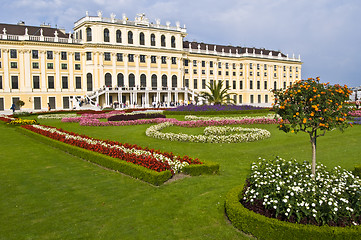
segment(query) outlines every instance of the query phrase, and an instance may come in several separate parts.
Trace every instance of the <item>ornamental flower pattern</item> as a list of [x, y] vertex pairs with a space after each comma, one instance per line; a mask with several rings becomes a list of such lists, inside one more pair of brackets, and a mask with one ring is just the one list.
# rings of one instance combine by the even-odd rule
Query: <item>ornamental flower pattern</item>
[[197, 159], [193, 159], [187, 156], [182, 157], [173, 155], [173, 153], [162, 152], [154, 150], [155, 149], [142, 148], [136, 145], [124, 144], [117, 142], [104, 140], [100, 140], [77, 134], [68, 132], [57, 128], [39, 125], [33, 125], [31, 126], [24, 126], [24, 128], [62, 142], [100, 153], [108, 155], [112, 157], [134, 163], [159, 172], [161, 171], [170, 170], [174, 174], [180, 172], [184, 166], [191, 164], [203, 164]]

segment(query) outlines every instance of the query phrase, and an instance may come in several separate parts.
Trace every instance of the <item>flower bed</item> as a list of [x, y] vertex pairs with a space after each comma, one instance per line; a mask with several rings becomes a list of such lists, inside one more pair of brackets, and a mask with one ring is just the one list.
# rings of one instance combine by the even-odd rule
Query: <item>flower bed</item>
[[108, 117], [107, 121], [125, 121], [143, 119], [147, 119], [162, 118], [166, 118], [166, 116], [162, 114], [156, 113], [132, 113], [130, 114], [114, 115], [110, 117]]
[[360, 125], [361, 123], [361, 117], [356, 117], [351, 120], [353, 120], [352, 124], [356, 124]]
[[[267, 138], [271, 135], [269, 131], [262, 129], [254, 128], [250, 128], [234, 127], [236, 128], [228, 127], [207, 127], [204, 131], [205, 135], [191, 135], [179, 133], [163, 133], [159, 131], [167, 127], [173, 126], [174, 124], [169, 122], [165, 122], [160, 124], [149, 127], [146, 131], [146, 135], [150, 137], [166, 140], [174, 141], [189, 142], [214, 143], [231, 143], [248, 142], [255, 141]], [[234, 132], [240, 132], [242, 133], [235, 134], [225, 135]]]
[[352, 111], [348, 113], [349, 116], [356, 117], [361, 117], [361, 110], [354, 110], [356, 111]]
[[129, 162], [139, 165], [158, 172], [169, 170], [174, 174], [180, 172], [182, 168], [190, 164], [203, 164], [197, 159], [193, 159], [186, 156], [183, 157], [175, 156], [171, 153], [157, 151], [152, 149], [142, 148], [136, 145], [124, 144], [117, 142], [104, 140], [100, 140], [81, 135], [76, 134], [52, 127], [37, 125], [31, 126], [24, 126], [24, 128], [59, 141], [75, 146], [100, 153]]
[[38, 124], [36, 120], [32, 120], [24, 119], [17, 118], [17, 119], [12, 120], [9, 122], [7, 122], [7, 124], [14, 125], [29, 125]]
[[266, 116], [258, 116], [254, 117], [246, 116], [237, 116], [227, 117], [223, 116], [219, 117], [205, 117], [201, 116], [187, 115], [185, 116], [185, 120], [192, 121], [198, 120], [202, 120], [206, 121], [213, 120], [219, 121], [224, 120], [234, 120], [253, 119], [263, 119], [272, 120], [276, 118], [276, 115], [274, 114], [269, 114]]
[[252, 171], [246, 183], [241, 201], [245, 207], [257, 213], [284, 221], [305, 224], [337, 226], [352, 226], [361, 224], [361, 180], [350, 172], [337, 167], [330, 171], [326, 167], [321, 164], [317, 165], [316, 174], [315, 178], [312, 178], [311, 169], [311, 165], [308, 163], [299, 164], [294, 160], [286, 161], [280, 158], [270, 161], [264, 159], [257, 163], [252, 163]]
[[184, 105], [176, 107], [177, 108], [170, 109], [167, 111], [174, 112], [185, 112], [192, 111], [196, 112], [213, 111], [236, 111], [247, 110], [251, 110], [264, 109], [261, 107], [257, 107], [249, 105], [195, 105], [189, 104], [191, 105]]
[[15, 120], [15, 118], [13, 118], [6, 116], [0, 116], [0, 121], [2, 121], [6, 123], [11, 122], [13, 120]]
[[41, 119], [59, 119], [66, 118], [75, 117], [78, 115], [75, 113], [65, 113], [61, 114], [50, 114], [38, 115], [38, 118]]

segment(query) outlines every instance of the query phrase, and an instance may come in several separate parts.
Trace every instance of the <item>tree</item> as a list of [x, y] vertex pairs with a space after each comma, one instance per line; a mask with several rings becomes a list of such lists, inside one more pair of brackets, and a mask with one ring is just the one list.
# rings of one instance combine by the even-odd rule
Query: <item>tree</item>
[[14, 104], [16, 105], [20, 108], [25, 105], [24, 101], [20, 100], [19, 100]]
[[221, 105], [224, 103], [234, 102], [234, 100], [230, 98], [230, 93], [229, 95], [228, 91], [230, 88], [231, 87], [227, 86], [223, 88], [223, 81], [214, 81], [213, 84], [212, 84], [207, 85], [209, 92], [201, 92], [201, 97], [205, 98], [209, 103], [213, 103], [217, 105]]
[[337, 128], [342, 131], [350, 125], [346, 120], [349, 110], [347, 106], [347, 101], [351, 92], [346, 85], [343, 87], [339, 85], [329, 85], [329, 83], [320, 83], [320, 79], [317, 77], [316, 79], [310, 78], [306, 80], [302, 80], [298, 81], [287, 89], [274, 90], [275, 100], [273, 109], [282, 119], [278, 127], [281, 130], [285, 132], [292, 132], [297, 133], [301, 131], [309, 134], [312, 147], [312, 173], [315, 177], [316, 159], [316, 139], [320, 136], [324, 136], [327, 131]]

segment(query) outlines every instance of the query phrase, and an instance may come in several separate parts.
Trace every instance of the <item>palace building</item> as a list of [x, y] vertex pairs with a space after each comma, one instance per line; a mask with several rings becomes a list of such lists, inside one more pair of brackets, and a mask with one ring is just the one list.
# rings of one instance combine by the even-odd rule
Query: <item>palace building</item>
[[267, 50], [262, 48], [252, 48], [236, 46], [226, 46], [186, 41], [186, 28], [177, 23], [172, 27], [168, 21], [164, 26], [158, 20], [151, 22], [142, 14], [138, 14], [134, 21], [130, 21], [125, 15], [120, 19], [116, 19], [114, 13], [108, 19], [100, 11], [96, 17], [88, 14], [74, 23], [73, 33], [67, 33], [63, 30], [46, 25], [36, 26], [28, 26], [21, 22], [17, 24], [0, 24], [0, 111], [7, 110], [20, 99], [26, 104], [21, 109], [30, 110], [46, 110], [49, 103], [52, 109], [70, 109], [76, 107], [81, 100], [91, 105], [105, 107], [117, 103], [131, 107], [147, 107], [159, 102], [167, 106], [202, 100], [197, 96], [200, 92], [208, 90], [206, 86], [216, 81], [223, 81], [236, 104], [252, 104], [270, 106], [273, 100], [271, 89], [285, 88], [301, 78], [301, 58], [290, 57], [278, 51]]

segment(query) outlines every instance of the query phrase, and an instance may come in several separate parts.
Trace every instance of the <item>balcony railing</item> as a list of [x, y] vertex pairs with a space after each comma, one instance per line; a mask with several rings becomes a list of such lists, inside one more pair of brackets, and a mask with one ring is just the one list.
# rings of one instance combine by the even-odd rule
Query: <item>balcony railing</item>
[[47, 42], [70, 43], [74, 44], [78, 44], [82, 42], [80, 39], [66, 38], [55, 37], [43, 36], [39, 36], [21, 35], [1, 34], [0, 35], [0, 40], [4, 40], [21, 41], [32, 41]]

